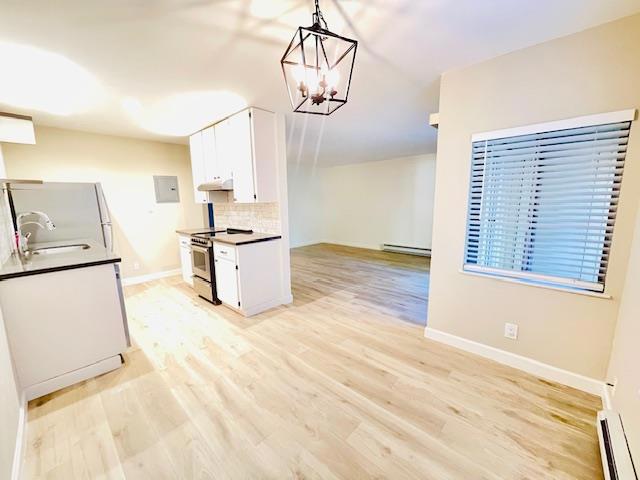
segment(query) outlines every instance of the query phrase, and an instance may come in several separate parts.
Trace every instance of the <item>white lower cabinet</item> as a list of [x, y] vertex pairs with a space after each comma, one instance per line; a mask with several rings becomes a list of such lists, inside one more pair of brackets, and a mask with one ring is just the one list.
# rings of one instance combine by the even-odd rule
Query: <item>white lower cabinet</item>
[[106, 264], [24, 276], [0, 281], [0, 297], [5, 325], [17, 376], [28, 400], [35, 398], [117, 368], [122, 364], [120, 354], [127, 350], [129, 343], [126, 314], [117, 264]]
[[217, 294], [220, 301], [227, 305], [238, 308], [240, 307], [238, 289], [238, 278], [236, 266], [234, 261], [221, 258], [215, 258], [215, 267]]
[[217, 295], [221, 302], [246, 316], [251, 316], [283, 303], [281, 281], [282, 275], [281, 248], [280, 239], [264, 241], [236, 246], [214, 241], [214, 253]]
[[191, 249], [190, 236], [184, 235], [179, 235], [179, 244], [181, 264], [181, 268], [183, 280], [190, 285], [193, 286], [192, 271], [192, 264]]

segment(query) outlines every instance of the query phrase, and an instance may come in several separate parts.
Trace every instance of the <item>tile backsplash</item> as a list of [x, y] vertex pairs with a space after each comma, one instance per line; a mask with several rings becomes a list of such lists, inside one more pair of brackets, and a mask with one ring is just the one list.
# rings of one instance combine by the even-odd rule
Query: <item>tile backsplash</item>
[[227, 203], [215, 203], [213, 207], [214, 211], [215, 228], [232, 228], [251, 229], [257, 232], [276, 234], [281, 234], [281, 225], [279, 213], [279, 205], [276, 201], [275, 203], [255, 203], [249, 204]]

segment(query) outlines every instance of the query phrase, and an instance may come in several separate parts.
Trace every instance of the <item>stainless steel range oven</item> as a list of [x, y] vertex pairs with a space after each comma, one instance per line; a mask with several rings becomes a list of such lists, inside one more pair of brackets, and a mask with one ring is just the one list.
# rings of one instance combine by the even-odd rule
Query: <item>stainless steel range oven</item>
[[191, 236], [191, 248], [192, 266], [194, 289], [198, 295], [215, 304], [221, 303], [217, 298], [215, 278], [215, 272], [213, 264], [213, 243], [209, 237], [204, 235], [202, 236]]
[[191, 248], [192, 266], [194, 289], [198, 295], [217, 305], [221, 303], [217, 296], [217, 287], [214, 264], [213, 241], [217, 233], [226, 235], [241, 234], [252, 234], [253, 230], [246, 230], [229, 228], [224, 230], [216, 230], [215, 232], [199, 233], [191, 235]]

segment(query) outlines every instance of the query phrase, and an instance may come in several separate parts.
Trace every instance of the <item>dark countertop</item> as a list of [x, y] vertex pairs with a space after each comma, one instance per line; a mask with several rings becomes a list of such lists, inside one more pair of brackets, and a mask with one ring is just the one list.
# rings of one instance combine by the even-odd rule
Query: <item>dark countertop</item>
[[22, 257], [17, 253], [13, 253], [9, 258], [0, 268], [0, 281], [19, 277], [99, 265], [120, 262], [122, 258], [116, 254], [108, 252], [106, 248], [93, 240], [80, 239], [57, 242], [52, 242], [33, 244], [29, 248], [38, 248], [77, 244], [90, 244], [90, 249], [65, 253], [34, 255]]
[[236, 246], [249, 244], [273, 240], [280, 239], [282, 235], [255, 232], [250, 234], [235, 234], [217, 233], [212, 240], [215, 242], [219, 242]]
[[192, 235], [204, 233], [210, 233], [220, 231], [224, 231], [224, 229], [215, 229], [208, 227], [200, 227], [202, 228], [188, 229], [179, 229], [175, 232], [181, 235]]

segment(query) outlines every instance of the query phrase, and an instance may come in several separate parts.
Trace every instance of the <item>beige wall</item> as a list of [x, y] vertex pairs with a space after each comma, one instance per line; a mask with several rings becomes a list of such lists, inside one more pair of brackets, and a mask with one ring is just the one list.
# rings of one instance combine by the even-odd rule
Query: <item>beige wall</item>
[[[122, 257], [123, 276], [130, 277], [179, 268], [180, 263], [177, 239], [175, 229], [181, 227], [199, 227], [203, 225], [202, 207], [194, 202], [188, 147], [184, 146], [51, 128], [36, 128], [36, 145], [4, 145], [4, 151], [7, 173], [10, 177], [37, 178], [47, 181], [70, 181], [101, 182], [108, 202], [115, 229], [115, 249]], [[152, 175], [177, 175], [179, 179], [180, 203], [172, 204], [156, 204]], [[141, 268], [135, 270], [133, 264], [137, 262]]]
[[373, 249], [378, 249], [385, 243], [425, 248], [431, 248], [433, 203], [435, 180], [435, 155], [429, 154], [419, 156], [320, 168], [289, 166], [290, 195], [289, 200], [293, 246], [322, 242], [327, 242]]
[[[487, 131], [598, 113], [640, 107], [640, 14], [589, 30], [522, 50], [443, 75], [441, 86], [433, 248], [428, 321], [429, 327], [538, 360], [551, 365], [600, 380], [605, 377], [627, 266], [640, 188], [640, 126], [636, 123], [632, 129], [607, 280], [607, 292], [614, 298], [604, 299], [460, 274], [463, 258], [472, 133]], [[518, 341], [503, 338], [504, 322], [516, 322], [520, 327]]]
[[621, 301], [614, 344], [607, 378], [608, 382], [615, 382], [615, 392], [612, 399], [614, 409], [619, 411], [623, 418], [625, 430], [632, 453], [636, 463], [640, 460], [640, 350], [637, 345], [640, 340], [640, 212], [637, 217], [631, 256], [623, 295]]

